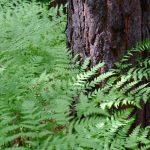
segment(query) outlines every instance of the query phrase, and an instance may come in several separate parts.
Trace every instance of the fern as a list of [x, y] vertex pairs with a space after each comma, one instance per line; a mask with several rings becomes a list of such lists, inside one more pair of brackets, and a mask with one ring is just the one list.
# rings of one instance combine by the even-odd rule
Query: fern
[[142, 128], [138, 126], [131, 130], [135, 118], [134, 108], [140, 108], [140, 101], [148, 102], [150, 97], [149, 78], [149, 67], [150, 63], [148, 57], [144, 59], [140, 58], [135, 59], [136, 65], [130, 62], [130, 58], [135, 55], [135, 52], [141, 53], [145, 51], [149, 54], [150, 44], [148, 40], [140, 43], [134, 48], [129, 51], [122, 61], [118, 63], [114, 69], [102, 74], [101, 69], [105, 64], [101, 62], [89, 70], [90, 57], [87, 59], [81, 67], [73, 61], [68, 50], [65, 45], [65, 39], [64, 32], [66, 17], [60, 10], [60, 17], [57, 16], [57, 9], [53, 9], [47, 10], [45, 5], [35, 2], [17, 0], [12, 2], [0, 0], [0, 27], [1, 31], [0, 40], [0, 121], [0, 149], [21, 150], [32, 149], [47, 150], [88, 150], [92, 149], [99, 150], [124, 150], [128, 149], [135, 150], [146, 150], [150, 148], [149, 126]]

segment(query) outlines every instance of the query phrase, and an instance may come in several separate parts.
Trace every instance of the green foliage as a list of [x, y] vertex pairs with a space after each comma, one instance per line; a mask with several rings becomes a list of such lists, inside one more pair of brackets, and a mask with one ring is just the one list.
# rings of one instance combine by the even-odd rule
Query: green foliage
[[0, 0], [0, 32], [0, 100], [0, 149], [21, 150], [30, 150], [34, 149], [41, 150], [88, 150], [92, 149], [99, 150], [146, 150], [150, 148], [149, 126], [143, 129], [139, 125], [132, 130], [130, 129], [135, 119], [135, 108], [140, 108], [140, 103], [142, 100], [146, 103], [149, 99], [150, 92], [149, 83], [150, 69], [149, 71], [150, 62], [148, 56], [144, 59], [139, 58], [130, 64], [130, 57], [136, 52], [140, 53], [146, 50], [149, 54], [150, 46], [150, 41], [138, 44], [134, 49], [130, 51], [120, 63], [116, 64], [116, 68], [101, 75], [101, 69], [106, 64], [100, 63], [88, 70], [90, 58], [87, 59], [81, 68], [74, 63], [65, 45], [65, 41], [64, 30], [66, 22], [66, 16], [60, 11], [60, 17], [56, 16], [58, 10], [54, 9], [47, 10], [46, 6], [35, 2], [17, 1], [14, 6], [14, 1], [7, 4]]

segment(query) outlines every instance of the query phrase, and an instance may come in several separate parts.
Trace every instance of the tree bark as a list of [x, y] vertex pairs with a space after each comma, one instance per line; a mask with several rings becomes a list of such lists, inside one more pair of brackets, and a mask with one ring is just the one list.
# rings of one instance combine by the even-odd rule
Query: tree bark
[[[68, 20], [66, 32], [68, 43], [68, 45], [74, 54], [80, 54], [81, 58], [85, 59], [87, 57], [91, 57], [92, 61], [92, 66], [101, 61], [105, 62], [107, 68], [104, 68], [104, 72], [109, 69], [112, 68], [115, 62], [120, 60], [122, 56], [126, 53], [126, 50], [133, 46], [138, 42], [144, 39], [150, 39], [150, 0], [69, 0], [68, 7]], [[150, 118], [150, 104], [147, 104], [145, 107], [143, 103], [143, 110], [138, 111], [137, 116], [137, 124], [143, 123], [144, 125], [148, 123], [148, 118]]]
[[54, 1], [50, 1], [49, 6], [50, 7], [54, 7], [62, 5], [65, 5], [67, 2], [67, 0], [52, 0]]

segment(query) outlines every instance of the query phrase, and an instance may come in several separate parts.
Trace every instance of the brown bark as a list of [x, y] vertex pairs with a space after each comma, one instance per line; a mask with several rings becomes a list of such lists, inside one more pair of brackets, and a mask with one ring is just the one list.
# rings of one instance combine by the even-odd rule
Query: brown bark
[[[71, 49], [74, 54], [79, 54], [84, 59], [90, 56], [92, 60], [92, 66], [101, 61], [105, 62], [106, 66], [105, 70], [112, 68], [115, 62], [121, 59], [121, 57], [125, 54], [127, 49], [133, 46], [138, 42], [144, 39], [150, 39], [150, 0], [69, 0], [68, 13], [68, 22], [66, 32], [67, 37], [68, 41], [68, 45]], [[142, 123], [147, 124], [148, 122], [147, 120], [150, 116], [150, 104], [148, 104], [142, 111], [138, 111], [137, 120], [137, 124]]]
[[50, 5], [48, 6], [53, 7], [57, 7], [55, 6], [59, 5], [57, 6], [64, 5], [67, 3], [67, 0], [54, 0], [48, 4]]
[[[49, 8], [53, 7], [57, 7], [58, 5], [58, 9], [57, 13], [59, 16], [59, 9], [61, 5], [65, 6], [65, 5], [67, 2], [67, 0], [54, 0], [49, 3]], [[64, 6], [63, 9], [63, 13], [66, 14], [67, 12], [66, 6], [65, 8]]]

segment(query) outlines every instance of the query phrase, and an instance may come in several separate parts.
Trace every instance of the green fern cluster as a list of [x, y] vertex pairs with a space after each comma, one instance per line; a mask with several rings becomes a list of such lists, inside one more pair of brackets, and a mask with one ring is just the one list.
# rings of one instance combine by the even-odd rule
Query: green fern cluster
[[143, 59], [139, 58], [130, 64], [130, 58], [136, 50], [140, 53], [146, 50], [149, 54], [150, 46], [150, 41], [146, 41], [145, 43], [141, 43], [128, 53], [122, 61], [116, 64], [116, 68], [108, 72], [101, 74], [101, 70], [105, 64], [101, 62], [89, 70], [88, 67], [90, 62], [90, 58], [85, 61], [81, 68], [75, 64], [66, 48], [65, 43], [64, 30], [66, 22], [66, 16], [60, 12], [60, 17], [56, 16], [58, 10], [54, 9], [47, 10], [45, 5], [34, 2], [18, 1], [11, 3], [4, 4], [2, 0], [0, 0], [1, 4], [0, 11], [0, 28], [1, 32], [0, 37], [0, 125], [0, 149], [11, 150], [90, 150], [124, 150], [128, 149], [133, 150], [148, 150], [150, 147], [149, 127], [142, 128], [138, 126], [133, 129], [131, 128], [135, 119], [135, 109], [140, 107], [140, 102], [144, 100], [145, 104], [149, 99], [150, 92], [149, 83], [150, 69], [149, 71], [150, 62], [148, 57]]
[[65, 116], [65, 111], [69, 110], [69, 106], [71, 99], [67, 94], [72, 94], [69, 90], [72, 75], [75, 76], [77, 70], [70, 64], [70, 58], [69, 53], [65, 46], [65, 39], [64, 30], [66, 22], [66, 16], [60, 13], [61, 17], [57, 17], [57, 10], [55, 9], [47, 10], [45, 5], [40, 5], [39, 3], [31, 2], [33, 3], [18, 1], [10, 3], [6, 5], [1, 5], [0, 14], [0, 28], [1, 32], [0, 37], [0, 91], [0, 149], [16, 149], [41, 149], [48, 138], [52, 140], [59, 125], [63, 126], [64, 122], [69, 121]]
[[[132, 127], [136, 118], [135, 114], [137, 108], [142, 109], [140, 105], [142, 101], [146, 104], [150, 98], [150, 86], [149, 82], [150, 72], [149, 68], [150, 66], [149, 59], [148, 55], [144, 60], [139, 62], [138, 57], [133, 64], [128, 62], [126, 65], [126, 63], [129, 59], [121, 61], [121, 62], [116, 64], [116, 69], [112, 69], [112, 70], [101, 75], [100, 73], [104, 65], [102, 62], [92, 68], [91, 70], [82, 72], [77, 76], [78, 80], [75, 84], [80, 92], [79, 101], [76, 105], [76, 121], [74, 126], [77, 136], [86, 138], [88, 144], [82, 145], [81, 143], [83, 149], [113, 150], [116, 149], [116, 150], [120, 149], [124, 150], [128, 149], [135, 150], [146, 150], [150, 148], [150, 139], [149, 135], [150, 127], [140, 128], [140, 125], [136, 127], [132, 130]], [[150, 40], [140, 44], [133, 50], [141, 53], [146, 50], [149, 54], [150, 46]], [[84, 70], [86, 70], [86, 65], [88, 68], [87, 61], [83, 65]], [[91, 81], [91, 77], [96, 74], [100, 74], [95, 77]], [[123, 64], [127, 66], [125, 68], [121, 68]], [[130, 53], [133, 54], [132, 50]], [[124, 57], [127, 58], [127, 56]]]

